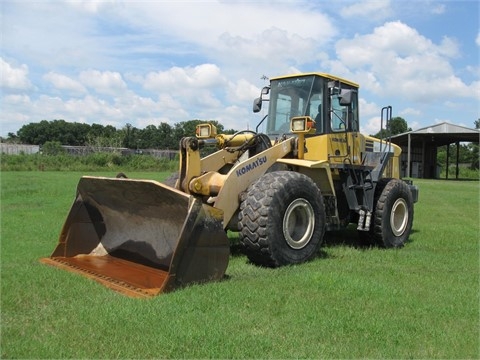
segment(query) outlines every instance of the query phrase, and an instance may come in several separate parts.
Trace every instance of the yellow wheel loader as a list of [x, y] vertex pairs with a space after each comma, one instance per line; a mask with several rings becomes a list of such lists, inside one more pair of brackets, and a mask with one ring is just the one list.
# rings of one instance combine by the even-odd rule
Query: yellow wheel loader
[[[90, 277], [129, 296], [146, 297], [173, 290], [190, 284], [223, 279], [231, 252], [225, 230], [237, 231], [248, 258], [252, 263], [262, 266], [275, 267], [304, 262], [316, 255], [326, 233], [355, 222], [361, 241], [386, 247], [401, 247], [407, 241], [412, 227], [414, 204], [418, 198], [418, 188], [411, 183], [400, 179], [399, 159], [402, 149], [388, 141], [359, 134], [358, 84], [332, 75], [321, 73], [305, 73], [273, 78], [254, 102], [254, 112], [261, 111], [262, 103], [268, 101], [268, 112], [254, 131], [247, 130], [228, 135], [218, 133], [212, 124], [202, 124], [197, 127], [195, 136], [183, 138], [180, 143], [180, 163], [177, 178], [168, 185], [154, 181], [124, 178], [82, 177], [77, 188], [77, 195], [61, 232], [58, 244], [52, 255], [40, 261]], [[388, 127], [392, 111], [391, 107], [384, 107], [381, 113], [381, 127]], [[217, 147], [210, 155], [201, 157], [200, 149], [211, 146]]]

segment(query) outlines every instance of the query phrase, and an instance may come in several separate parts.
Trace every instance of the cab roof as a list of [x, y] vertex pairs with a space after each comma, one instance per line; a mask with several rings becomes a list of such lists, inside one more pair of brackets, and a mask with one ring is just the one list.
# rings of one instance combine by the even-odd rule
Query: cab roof
[[321, 77], [325, 78], [329, 80], [334, 80], [357, 88], [361, 87], [356, 83], [351, 81], [337, 76], [325, 73], [317, 72], [311, 72], [307, 73], [300, 73], [281, 76], [279, 76], [269, 79], [272, 80], [276, 80], [290, 78], [295, 77], [312, 76], [312, 75]]

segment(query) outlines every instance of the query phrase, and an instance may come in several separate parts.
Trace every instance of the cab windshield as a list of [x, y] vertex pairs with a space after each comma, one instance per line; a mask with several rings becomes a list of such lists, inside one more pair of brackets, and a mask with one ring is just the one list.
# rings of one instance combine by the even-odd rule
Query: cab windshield
[[313, 75], [273, 80], [271, 82], [269, 110], [267, 128], [267, 135], [282, 135], [290, 132], [290, 118], [297, 116], [311, 116], [316, 122], [317, 133], [323, 133], [322, 125], [323, 123], [322, 115], [324, 79]]

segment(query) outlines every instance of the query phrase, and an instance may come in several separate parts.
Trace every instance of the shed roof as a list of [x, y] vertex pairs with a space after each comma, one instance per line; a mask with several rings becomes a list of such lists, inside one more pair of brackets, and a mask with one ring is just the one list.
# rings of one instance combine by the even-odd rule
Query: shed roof
[[438, 146], [446, 145], [457, 142], [473, 142], [480, 143], [480, 130], [452, 124], [450, 123], [444, 122], [439, 124], [429, 126], [419, 129], [392, 136], [392, 142], [399, 145], [403, 145], [408, 143], [408, 137], [410, 136], [411, 141], [419, 140], [427, 138]]

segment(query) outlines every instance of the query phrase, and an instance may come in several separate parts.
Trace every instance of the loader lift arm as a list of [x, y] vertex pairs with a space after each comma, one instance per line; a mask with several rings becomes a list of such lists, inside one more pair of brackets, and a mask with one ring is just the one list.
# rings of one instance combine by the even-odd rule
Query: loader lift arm
[[[263, 134], [259, 134], [252, 132], [230, 135], [217, 135], [213, 125], [207, 124], [201, 124], [197, 130], [197, 138], [185, 138], [181, 140], [180, 175], [177, 185], [181, 191], [204, 198], [204, 202], [216, 208], [222, 209], [224, 214], [223, 227], [226, 229], [239, 207], [240, 194], [244, 192], [250, 184], [269, 170], [278, 160], [292, 155], [297, 145], [296, 138], [290, 138], [272, 145], [268, 141]], [[200, 160], [200, 152], [201, 146], [214, 145], [221, 149]]]

